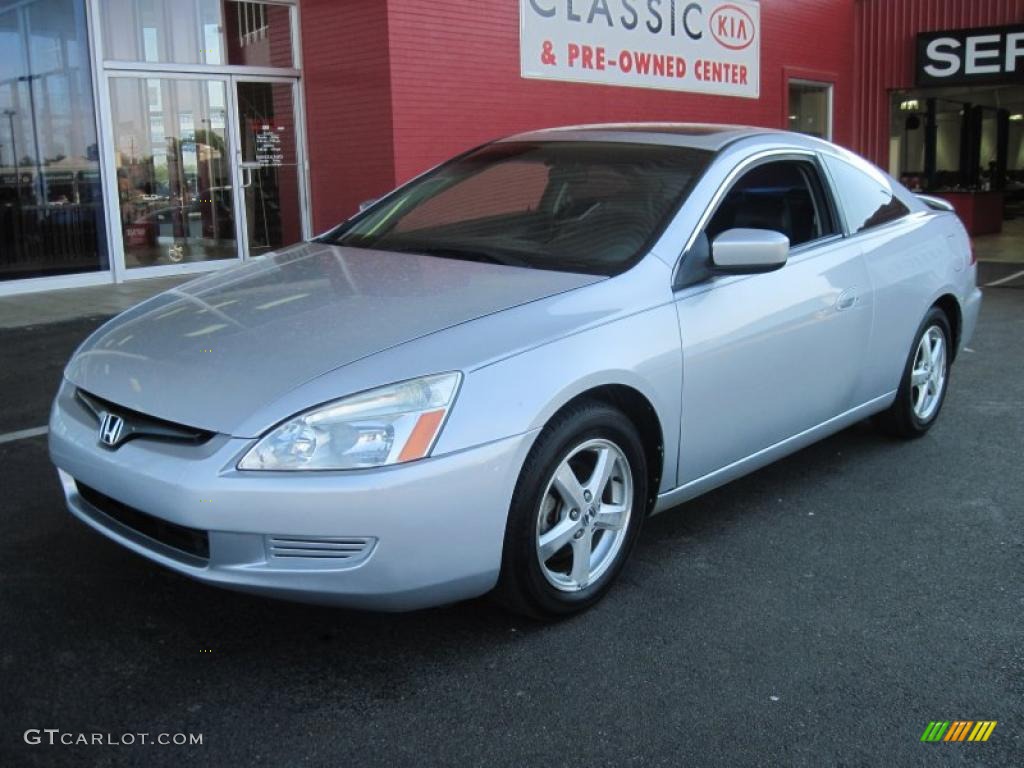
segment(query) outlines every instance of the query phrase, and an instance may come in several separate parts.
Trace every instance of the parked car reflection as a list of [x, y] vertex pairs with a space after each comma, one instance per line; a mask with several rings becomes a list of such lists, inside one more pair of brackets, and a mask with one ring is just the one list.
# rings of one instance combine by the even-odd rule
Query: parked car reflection
[[232, 193], [229, 186], [211, 188], [194, 195], [188, 201], [151, 194], [140, 195], [131, 207], [131, 217], [123, 230], [126, 261], [131, 267], [233, 258], [236, 254], [236, 246], [232, 204]]

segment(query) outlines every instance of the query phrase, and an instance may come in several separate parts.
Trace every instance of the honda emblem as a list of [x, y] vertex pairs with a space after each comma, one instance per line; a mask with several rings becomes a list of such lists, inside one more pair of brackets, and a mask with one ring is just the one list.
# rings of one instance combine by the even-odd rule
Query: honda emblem
[[120, 441], [123, 433], [125, 424], [123, 418], [113, 413], [107, 412], [103, 414], [100, 426], [100, 440], [102, 444], [111, 447], [116, 447]]

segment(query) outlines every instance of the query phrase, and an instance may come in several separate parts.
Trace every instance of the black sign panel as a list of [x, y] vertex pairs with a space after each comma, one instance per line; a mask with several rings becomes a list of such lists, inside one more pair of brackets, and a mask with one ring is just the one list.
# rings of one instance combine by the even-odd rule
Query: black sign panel
[[916, 85], [923, 86], [969, 84], [1015, 83], [1024, 84], [1024, 24], [1010, 26], [977, 28], [924, 33], [917, 35]]

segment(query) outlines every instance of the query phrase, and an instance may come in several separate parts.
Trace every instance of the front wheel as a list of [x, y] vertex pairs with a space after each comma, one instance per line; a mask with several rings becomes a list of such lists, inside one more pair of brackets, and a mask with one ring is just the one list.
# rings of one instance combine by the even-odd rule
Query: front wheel
[[634, 425], [623, 413], [601, 402], [586, 402], [562, 412], [541, 432], [525, 463], [512, 499], [504, 544], [502, 570], [496, 594], [511, 610], [540, 618], [554, 618], [582, 611], [603, 597], [624, 564], [640, 530], [646, 512], [647, 472], [644, 450]]
[[903, 438], [913, 438], [923, 436], [937, 419], [945, 397], [952, 359], [951, 332], [947, 317], [941, 309], [933, 306], [919, 328], [906, 365], [896, 399], [890, 408], [878, 416], [877, 422], [884, 431]]

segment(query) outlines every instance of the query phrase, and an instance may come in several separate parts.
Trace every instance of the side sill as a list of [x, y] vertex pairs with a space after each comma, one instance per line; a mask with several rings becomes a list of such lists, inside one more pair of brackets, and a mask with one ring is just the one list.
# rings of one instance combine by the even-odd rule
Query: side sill
[[660, 513], [767, 465], [785, 456], [795, 452], [888, 407], [897, 395], [894, 390], [851, 409], [815, 426], [739, 460], [658, 496], [651, 515]]

